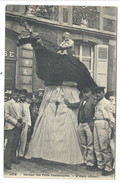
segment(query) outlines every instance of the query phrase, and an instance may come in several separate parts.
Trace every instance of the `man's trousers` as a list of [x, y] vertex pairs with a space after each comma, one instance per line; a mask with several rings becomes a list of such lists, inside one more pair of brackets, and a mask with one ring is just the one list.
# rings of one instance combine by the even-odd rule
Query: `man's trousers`
[[97, 165], [99, 169], [103, 169], [108, 171], [112, 171], [112, 156], [110, 144], [111, 136], [111, 131], [108, 121], [104, 120], [95, 120], [94, 125], [94, 144], [95, 154], [96, 152]]
[[27, 136], [28, 128], [28, 124], [26, 124], [24, 128], [22, 130], [20, 140], [19, 154], [20, 157], [22, 157], [26, 154], [25, 153], [27, 142]]
[[4, 164], [9, 164], [13, 162], [14, 161], [16, 161], [17, 157], [16, 158], [16, 153], [18, 146], [20, 138], [21, 133], [21, 129], [16, 127], [11, 130], [5, 130], [4, 134], [6, 143], [4, 153]]
[[93, 140], [93, 133], [90, 128], [88, 124], [89, 123], [80, 123], [78, 129], [78, 136], [81, 148], [83, 155], [83, 156], [85, 160], [86, 165], [91, 166], [95, 165], [94, 164], [94, 155]]

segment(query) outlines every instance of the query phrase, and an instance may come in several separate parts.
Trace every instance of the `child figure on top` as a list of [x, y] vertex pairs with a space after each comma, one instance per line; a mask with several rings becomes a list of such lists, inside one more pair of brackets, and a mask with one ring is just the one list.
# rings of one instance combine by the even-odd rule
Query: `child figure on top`
[[58, 54], [65, 55], [72, 55], [74, 52], [74, 42], [71, 38], [70, 40], [70, 33], [68, 32], [64, 32], [63, 35], [63, 40], [59, 47], [57, 51]]

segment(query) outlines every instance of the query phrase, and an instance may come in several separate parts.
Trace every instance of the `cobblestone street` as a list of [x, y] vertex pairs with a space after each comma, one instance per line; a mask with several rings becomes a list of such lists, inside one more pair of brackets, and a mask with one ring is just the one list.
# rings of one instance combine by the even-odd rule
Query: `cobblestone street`
[[4, 172], [4, 176], [7, 177], [27, 177], [31, 176], [33, 179], [33, 177], [42, 178], [54, 178], [52, 177], [59, 178], [70, 178], [87, 179], [114, 179], [114, 175], [106, 177], [105, 176], [101, 176], [101, 171], [92, 171], [86, 170], [86, 168], [85, 166], [77, 165], [71, 165], [59, 164], [43, 160], [39, 161], [41, 160], [22, 160], [19, 165], [13, 164], [12, 166], [12, 170], [5, 170]]

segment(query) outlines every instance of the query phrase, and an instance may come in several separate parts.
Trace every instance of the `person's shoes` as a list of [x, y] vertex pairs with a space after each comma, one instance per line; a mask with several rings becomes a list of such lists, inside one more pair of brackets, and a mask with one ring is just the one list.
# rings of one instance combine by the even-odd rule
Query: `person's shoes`
[[103, 168], [95, 167], [95, 171], [103, 171]]
[[10, 170], [11, 170], [11, 164], [4, 164], [5, 169]]
[[103, 170], [102, 175], [104, 176], [108, 176], [113, 174], [114, 173], [113, 169], [112, 171]]
[[25, 156], [18, 156], [18, 158], [21, 162], [22, 161], [26, 160]]
[[20, 160], [16, 159], [18, 160], [13, 160], [12, 163], [16, 164], [20, 164]]
[[94, 166], [90, 166], [88, 165], [86, 166], [87, 170], [96, 170], [96, 167]]
[[83, 164], [79, 164], [82, 166], [86, 166], [86, 163], [81, 163]]

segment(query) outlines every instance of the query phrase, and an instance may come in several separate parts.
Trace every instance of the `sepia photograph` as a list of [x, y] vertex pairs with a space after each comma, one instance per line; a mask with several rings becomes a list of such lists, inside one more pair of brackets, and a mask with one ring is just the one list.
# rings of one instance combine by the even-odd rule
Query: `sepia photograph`
[[102, 6], [92, 5], [79, 5], [75, 3], [72, 5], [67, 5], [44, 4], [40, 2], [37, 4], [16, 4], [12, 4], [8, 3], [5, 7], [5, 55], [4, 60], [5, 64], [4, 85], [4, 124], [2, 129], [4, 133], [3, 144], [3, 173], [5, 178], [19, 178], [58, 179], [99, 180], [115, 180], [116, 138], [116, 91], [117, 69], [117, 24], [118, 6], [105, 6], [102, 2]]

